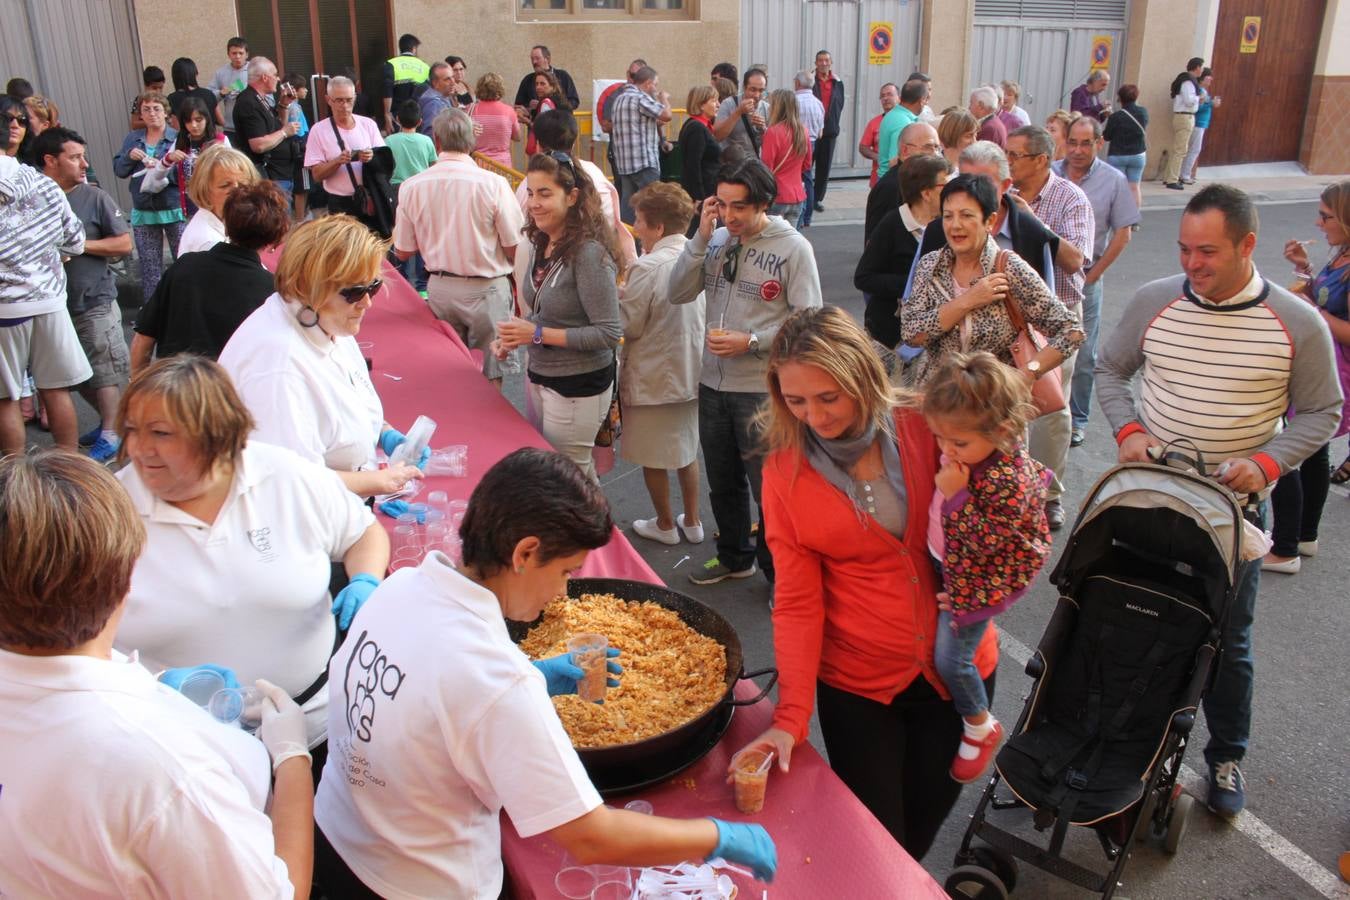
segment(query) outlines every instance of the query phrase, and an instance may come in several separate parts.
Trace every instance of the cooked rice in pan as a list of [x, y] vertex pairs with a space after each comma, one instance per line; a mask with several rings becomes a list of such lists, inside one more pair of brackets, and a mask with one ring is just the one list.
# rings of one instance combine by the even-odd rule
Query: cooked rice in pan
[[595, 748], [643, 740], [669, 731], [703, 714], [726, 694], [726, 659], [723, 645], [685, 625], [676, 613], [653, 602], [628, 602], [610, 594], [586, 594], [575, 600], [557, 599], [546, 607], [543, 620], [520, 644], [520, 649], [534, 660], [565, 653], [567, 640], [575, 634], [594, 633], [605, 635], [610, 645], [623, 651], [617, 660], [624, 668], [619, 687], [609, 689], [604, 704], [588, 703], [573, 695], [552, 698], [563, 725], [577, 748]]

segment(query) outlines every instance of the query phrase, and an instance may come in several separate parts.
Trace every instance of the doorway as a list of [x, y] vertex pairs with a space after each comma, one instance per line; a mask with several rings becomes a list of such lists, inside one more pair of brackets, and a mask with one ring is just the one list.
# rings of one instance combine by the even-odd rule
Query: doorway
[[[1298, 160], [1317, 47], [1316, 35], [1321, 33], [1326, 0], [1221, 0], [1211, 66], [1214, 71], [1213, 93], [1224, 101], [1215, 111], [1205, 138], [1202, 161], [1205, 166]], [[1261, 18], [1255, 52], [1241, 53], [1242, 35], [1249, 16]]]

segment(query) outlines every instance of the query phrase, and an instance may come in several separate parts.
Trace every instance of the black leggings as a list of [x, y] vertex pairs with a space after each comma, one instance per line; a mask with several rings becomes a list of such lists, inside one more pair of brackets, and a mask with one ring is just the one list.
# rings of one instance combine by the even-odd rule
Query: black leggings
[[1297, 470], [1290, 472], [1279, 479], [1271, 495], [1273, 522], [1272, 529], [1273, 555], [1290, 558], [1298, 556], [1298, 542], [1317, 540], [1319, 523], [1330, 487], [1330, 468], [1329, 445], [1324, 445], [1303, 462]]
[[[831, 768], [908, 853], [919, 861], [926, 854], [960, 794], [963, 785], [951, 779], [949, 770], [963, 731], [962, 719], [950, 701], [943, 700], [921, 674], [888, 705], [817, 682], [817, 709]], [[995, 677], [993, 673], [984, 682], [992, 703]]]

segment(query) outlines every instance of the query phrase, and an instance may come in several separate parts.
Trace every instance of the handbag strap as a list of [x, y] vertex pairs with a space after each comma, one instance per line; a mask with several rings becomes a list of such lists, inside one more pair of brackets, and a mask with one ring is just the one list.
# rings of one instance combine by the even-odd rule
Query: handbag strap
[[[1003, 301], [1007, 314], [1015, 332], [1021, 333], [1027, 327], [1027, 323], [1019, 302], [1013, 293], [1011, 279], [1009, 279], [1008, 289]], [[1011, 251], [1001, 249], [997, 252], [994, 268], [995, 273], [1007, 275], [1007, 262]]]
[[[355, 176], [350, 160], [345, 165], [348, 175], [353, 187], [354, 194], [362, 189], [361, 188]], [[341, 137], [339, 129], [336, 125], [335, 120], [330, 117], [329, 121], [338, 144], [340, 151], [346, 151], [346, 147]]]
[[1147, 139], [1146, 130], [1138, 120], [1126, 109], [1123, 106], [1120, 111], [1132, 120], [1132, 121], [1141, 132], [1141, 136], [1145, 139], [1145, 143], [1147, 144]]

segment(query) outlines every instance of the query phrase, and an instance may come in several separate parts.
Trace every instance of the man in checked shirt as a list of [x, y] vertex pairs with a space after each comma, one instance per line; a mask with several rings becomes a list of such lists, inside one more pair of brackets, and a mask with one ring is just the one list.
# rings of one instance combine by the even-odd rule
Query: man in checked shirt
[[[1006, 153], [1016, 194], [1011, 194], [1016, 202], [1024, 202], [1040, 221], [1060, 238], [1054, 266], [1054, 290], [1062, 303], [1081, 318], [1081, 305], [1084, 282], [1083, 267], [1092, 257], [1095, 226], [1093, 209], [1085, 193], [1076, 185], [1050, 170], [1055, 144], [1046, 129], [1036, 126], [1027, 126], [1015, 130], [1007, 139]], [[1039, 417], [1030, 428], [1029, 450], [1034, 458], [1053, 471], [1054, 478], [1047, 491], [1046, 515], [1051, 529], [1056, 531], [1063, 526], [1066, 516], [1061, 500], [1063, 492], [1072, 426], [1068, 404], [1064, 410]], [[1058, 369], [1066, 398], [1070, 395], [1074, 361], [1071, 356]]]

